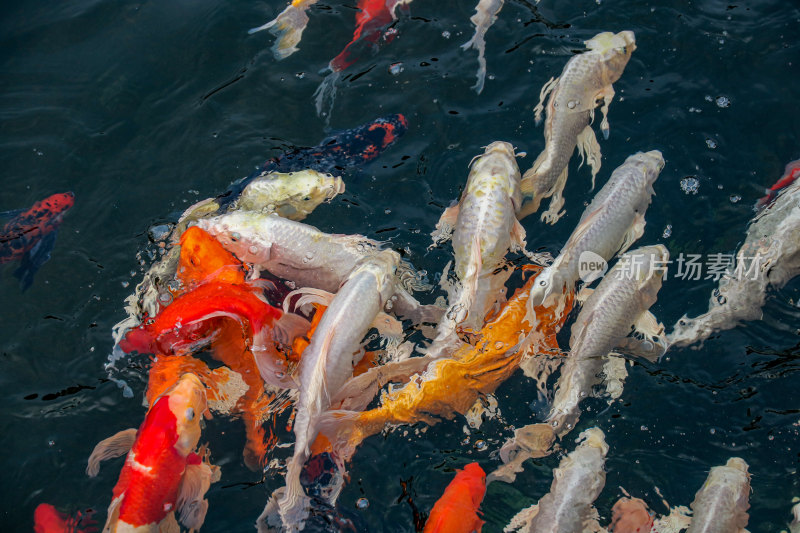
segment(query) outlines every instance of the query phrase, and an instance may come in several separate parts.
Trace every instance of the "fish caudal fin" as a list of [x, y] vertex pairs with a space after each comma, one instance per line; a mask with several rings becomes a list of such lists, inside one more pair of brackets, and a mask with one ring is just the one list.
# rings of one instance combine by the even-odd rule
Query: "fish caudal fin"
[[310, 502], [310, 498], [306, 495], [304, 490], [300, 481], [300, 476], [306, 456], [304, 453], [301, 457], [296, 453], [289, 463], [286, 475], [286, 482], [285, 491], [282, 498], [278, 501], [279, 513], [285, 529], [291, 532], [302, 530], [307, 516]]
[[121, 456], [127, 454], [132, 447], [135, 441], [137, 433], [137, 429], [132, 428], [120, 432], [104, 440], [97, 444], [89, 458], [86, 473], [91, 477], [95, 477], [99, 472], [101, 462], [105, 460]]
[[23, 255], [19, 267], [15, 270], [14, 274], [19, 280], [22, 291], [26, 290], [32, 285], [34, 276], [43, 265], [49, 260], [56, 241], [56, 231], [52, 231], [46, 235], [30, 250]]

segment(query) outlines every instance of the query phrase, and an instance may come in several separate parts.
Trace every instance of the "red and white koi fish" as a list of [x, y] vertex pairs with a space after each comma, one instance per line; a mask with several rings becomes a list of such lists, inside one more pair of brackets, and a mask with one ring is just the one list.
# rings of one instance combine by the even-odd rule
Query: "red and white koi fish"
[[93, 477], [98, 474], [101, 461], [128, 453], [113, 494], [104, 531], [157, 532], [179, 530], [174, 514], [177, 510], [181, 524], [190, 529], [198, 529], [203, 525], [209, 502], [203, 498], [211, 484], [219, 479], [220, 469], [208, 463], [208, 453], [204, 446], [195, 453], [201, 433], [200, 419], [207, 411], [206, 390], [196, 375], [188, 373], [181, 376], [178, 382], [154, 402], [139, 429], [128, 429], [100, 442], [95, 448], [88, 461], [87, 474]]
[[759, 210], [772, 203], [777, 196], [779, 192], [786, 188], [800, 178], [800, 159], [790, 162], [786, 165], [784, 173], [780, 179], [770, 188], [766, 190], [766, 195], [759, 200], [756, 205], [756, 209]]
[[[356, 62], [358, 58], [353, 55], [353, 49], [357, 44], [365, 41], [370, 44], [373, 48], [377, 48], [381, 40], [388, 43], [394, 38], [395, 32], [383, 31], [397, 19], [397, 10], [399, 6], [410, 4], [412, 0], [359, 0], [358, 5], [359, 11], [356, 15], [356, 26], [351, 40], [338, 55], [329, 62], [328, 67], [331, 71], [322, 82], [314, 94], [317, 114], [322, 116], [324, 108], [327, 109], [327, 116], [329, 116], [334, 102], [336, 90], [335, 85], [340, 73]], [[329, 101], [328, 106], [324, 105]]]
[[0, 213], [0, 216], [14, 216], [0, 231], [0, 264], [18, 260], [22, 262], [14, 275], [19, 278], [23, 291], [30, 286], [37, 271], [49, 258], [55, 243], [56, 231], [62, 220], [64, 215], [74, 204], [74, 195], [71, 191], [52, 195], [37, 202], [31, 207], [25, 210], [18, 210]]
[[93, 533], [97, 531], [97, 527], [93, 527], [97, 522], [91, 519], [92, 510], [85, 513], [79, 512], [73, 517], [58, 511], [53, 505], [42, 503], [37, 506], [34, 512], [34, 533]]
[[459, 471], [451, 482], [446, 488], [442, 496], [435, 504], [425, 525], [423, 533], [480, 533], [484, 521], [479, 518], [478, 511], [486, 490], [486, 475], [478, 463], [474, 462], [466, 465], [464, 469]]

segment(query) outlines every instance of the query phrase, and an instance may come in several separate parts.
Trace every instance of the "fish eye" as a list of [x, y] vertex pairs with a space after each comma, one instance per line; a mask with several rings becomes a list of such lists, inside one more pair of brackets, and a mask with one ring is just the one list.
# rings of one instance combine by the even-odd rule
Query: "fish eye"
[[187, 420], [191, 421], [193, 420], [195, 415], [194, 410], [192, 407], [188, 407], [185, 413], [185, 416]]
[[538, 283], [540, 285], [538, 286], [545, 287], [548, 283], [549, 282], [545, 279], [540, 279]]

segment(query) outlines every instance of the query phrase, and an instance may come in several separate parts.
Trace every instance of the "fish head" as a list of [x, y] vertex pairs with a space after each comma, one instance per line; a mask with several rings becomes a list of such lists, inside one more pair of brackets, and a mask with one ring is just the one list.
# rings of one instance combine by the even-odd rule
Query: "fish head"
[[45, 219], [58, 221], [74, 204], [74, 193], [69, 192], [54, 194], [46, 198], [39, 204], [44, 212], [42, 214]]
[[286, 174], [287, 178], [295, 189], [294, 193], [298, 195], [302, 195], [301, 202], [311, 204], [311, 210], [324, 201], [332, 199], [335, 196], [344, 192], [345, 186], [342, 178], [328, 174], [319, 172], [315, 170], [308, 169], [297, 172]]
[[645, 179], [646, 184], [651, 187], [665, 166], [665, 162], [662, 153], [657, 150], [653, 150], [646, 152], [638, 152], [630, 156], [626, 159], [625, 164], [634, 164], [638, 166]]
[[[383, 151], [396, 142], [401, 136], [405, 134], [408, 128], [408, 121], [404, 115], [398, 113], [379, 118], [367, 126], [365, 136], [375, 141], [375, 145], [378, 147], [379, 151]], [[376, 152], [375, 156], [379, 155]]]
[[269, 262], [272, 240], [268, 231], [260, 226], [259, 222], [263, 217], [258, 213], [246, 211], [235, 211], [227, 214], [198, 221], [198, 226], [206, 231], [217, 239], [225, 249], [234, 254], [240, 261], [257, 264]]
[[611, 75], [609, 80], [612, 82], [619, 78], [627, 63], [636, 47], [635, 36], [632, 31], [626, 30], [615, 34], [612, 32], [603, 32], [595, 36], [591, 39], [585, 42], [587, 49], [595, 53], [600, 54], [602, 61]]
[[175, 447], [183, 456], [187, 456], [197, 446], [201, 432], [200, 421], [207, 409], [207, 399], [205, 386], [194, 373], [183, 373], [175, 385], [164, 394], [168, 400], [170, 410], [175, 417], [177, 422], [176, 426], [177, 440]]
[[478, 508], [484, 497], [486, 489], [486, 475], [484, 471], [477, 462], [467, 464], [464, 468], [463, 474], [466, 478], [466, 484], [470, 494], [473, 504]]
[[537, 276], [530, 291], [528, 303], [529, 308], [532, 308], [543, 305], [548, 296], [552, 294], [559, 278], [557, 268], [552, 268], [556, 265], [550, 267], [544, 268]]
[[629, 263], [629, 271], [637, 280], [642, 287], [656, 281], [659, 288], [669, 260], [669, 253], [664, 245], [659, 244], [642, 247], [623, 255]]
[[385, 249], [374, 255], [367, 256], [359, 261], [349, 276], [351, 278], [363, 272], [368, 271], [376, 277], [378, 289], [384, 302], [388, 300], [395, 291], [395, 288], [398, 281], [395, 274], [401, 261], [399, 254], [393, 250], [389, 249]]

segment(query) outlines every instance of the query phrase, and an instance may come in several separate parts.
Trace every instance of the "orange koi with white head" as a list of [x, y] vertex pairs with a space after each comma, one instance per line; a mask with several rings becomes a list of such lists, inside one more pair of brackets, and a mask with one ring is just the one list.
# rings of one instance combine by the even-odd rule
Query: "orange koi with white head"
[[98, 443], [88, 461], [87, 474], [93, 477], [98, 474], [100, 461], [128, 453], [113, 494], [104, 531], [146, 533], [178, 528], [174, 513], [178, 510], [180, 522], [187, 528], [198, 529], [203, 523], [208, 506], [204, 496], [211, 483], [219, 479], [219, 468], [208, 464], [206, 449], [195, 452], [201, 433], [200, 418], [207, 410], [206, 391], [198, 377], [188, 373], [181, 376], [177, 383], [154, 402], [139, 429], [126, 430]]

